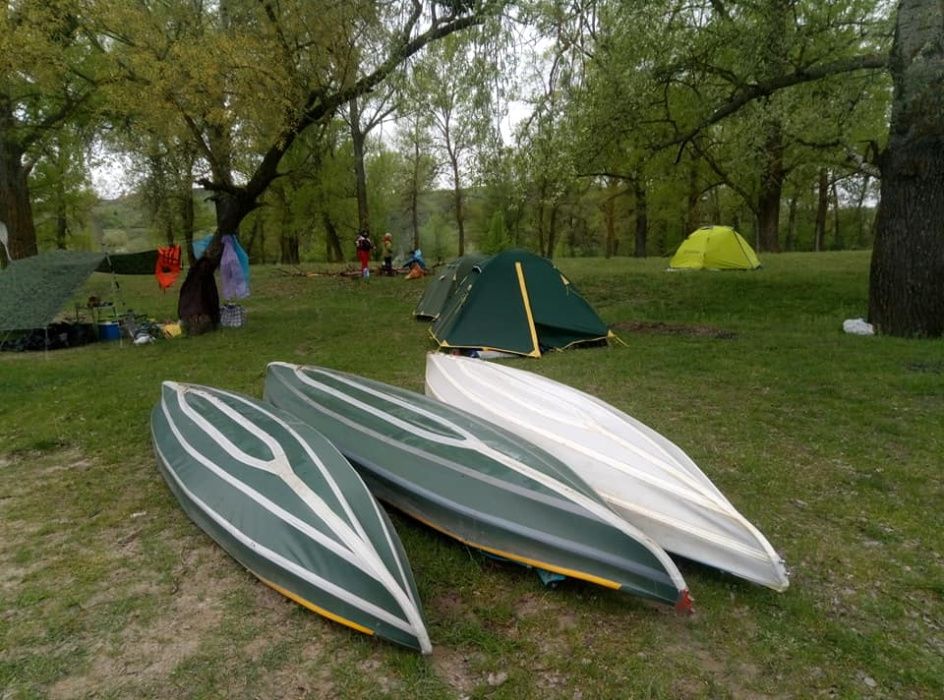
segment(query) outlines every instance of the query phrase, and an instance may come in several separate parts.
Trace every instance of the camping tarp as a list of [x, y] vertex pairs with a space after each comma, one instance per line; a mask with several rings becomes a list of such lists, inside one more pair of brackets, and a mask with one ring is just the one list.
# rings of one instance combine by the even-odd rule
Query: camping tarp
[[609, 336], [608, 328], [589, 304], [566, 278], [549, 260], [525, 251], [513, 250], [500, 253], [474, 267], [459, 284], [431, 329], [432, 336], [443, 348], [479, 348], [539, 357], [544, 350], [565, 348], [571, 345], [604, 340]]
[[158, 251], [155, 249], [142, 252], [111, 254], [96, 267], [98, 272], [126, 275], [154, 275], [158, 258]]
[[22, 330], [46, 327], [55, 317], [65, 303], [95, 270], [105, 257], [104, 253], [93, 252], [55, 251], [12, 261], [7, 269], [0, 271], [0, 331]]
[[679, 247], [669, 264], [670, 269], [746, 270], [751, 270], [760, 267], [760, 262], [753, 249], [733, 228], [726, 226], [704, 226], [691, 233]]
[[481, 264], [488, 259], [486, 255], [470, 254], [458, 258], [447, 264], [442, 273], [434, 276], [427, 285], [421, 298], [414, 310], [413, 315], [418, 319], [434, 320], [438, 318], [447, 302], [457, 286], [474, 267]]

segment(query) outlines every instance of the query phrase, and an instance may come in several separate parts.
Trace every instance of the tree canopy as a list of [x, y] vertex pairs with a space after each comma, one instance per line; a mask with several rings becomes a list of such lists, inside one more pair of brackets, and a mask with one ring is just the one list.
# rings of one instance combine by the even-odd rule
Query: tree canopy
[[[11, 254], [17, 258], [37, 251], [33, 204], [59, 218], [52, 240], [65, 245], [69, 217], [81, 219], [82, 171], [92, 129], [112, 149], [132, 154], [158, 239], [191, 238], [201, 210], [192, 186], [198, 184], [215, 209], [217, 235], [240, 231], [257, 259], [296, 262], [307, 255], [344, 259], [354, 228], [392, 229], [399, 239], [449, 255], [516, 244], [545, 254], [667, 254], [698, 224], [733, 224], [765, 251], [874, 246], [868, 315], [883, 333], [939, 337], [944, 331], [944, 47], [944, 9], [934, 0], [747, 1], [497, 0], [439, 1], [169, 0], [129, 3], [122, 0], [25, 1], [3, 6], [0, 35], [5, 72], [0, 84], [0, 213], [11, 232]], [[514, 105], [524, 117], [510, 125], [507, 115]]]

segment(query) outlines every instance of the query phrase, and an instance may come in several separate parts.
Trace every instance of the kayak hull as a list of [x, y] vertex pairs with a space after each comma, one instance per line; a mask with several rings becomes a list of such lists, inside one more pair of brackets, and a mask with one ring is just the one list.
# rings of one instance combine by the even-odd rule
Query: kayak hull
[[669, 551], [782, 592], [790, 585], [784, 563], [762, 533], [744, 518], [694, 462], [680, 448], [655, 431], [617, 409], [581, 391], [530, 372], [473, 359], [429, 353], [426, 374], [427, 395], [501, 425], [554, 455], [581, 476], [613, 510]]
[[304, 607], [360, 632], [374, 635], [425, 653], [432, 651], [412, 575], [392, 524], [352, 467], [324, 437], [286, 413], [245, 396], [207, 387], [164, 382], [161, 400], [151, 414], [151, 433], [159, 470], [187, 515], [226, 552], [266, 584]]
[[686, 584], [671, 559], [650, 539], [615, 516], [586, 485], [567, 468], [542, 451], [470, 415], [413, 392], [329, 369], [272, 363], [267, 370], [265, 399], [292, 413], [327, 436], [351, 462], [377, 497], [436, 529], [477, 548], [531, 566], [684, 607], [689, 605]]

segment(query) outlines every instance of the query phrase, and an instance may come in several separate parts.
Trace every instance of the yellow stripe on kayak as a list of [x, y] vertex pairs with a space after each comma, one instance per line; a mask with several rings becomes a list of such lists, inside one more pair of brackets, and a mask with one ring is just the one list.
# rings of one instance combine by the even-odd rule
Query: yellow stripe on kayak
[[318, 606], [273, 582], [257, 575], [262, 582], [286, 597], [308, 609], [331, 620], [368, 635], [373, 635], [374, 631], [368, 628]]
[[406, 513], [426, 525], [464, 544], [510, 560], [557, 573], [577, 579], [584, 580], [608, 588], [616, 590], [622, 588], [620, 583], [591, 574], [559, 566], [511, 553], [495, 548], [476, 543], [466, 539], [411, 512]]

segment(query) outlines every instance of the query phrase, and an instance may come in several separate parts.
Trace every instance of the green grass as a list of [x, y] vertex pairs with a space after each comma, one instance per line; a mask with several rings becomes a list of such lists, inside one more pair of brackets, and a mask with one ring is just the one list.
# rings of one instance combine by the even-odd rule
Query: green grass
[[[425, 352], [432, 349], [426, 326], [410, 319], [423, 283], [374, 277], [368, 284], [335, 276], [287, 277], [271, 269], [255, 269], [247, 327], [140, 347], [114, 343], [34, 355], [0, 355], [0, 697], [423, 697], [520, 698], [837, 697], [941, 697], [944, 693], [944, 559], [942, 463], [944, 452], [944, 342], [845, 336], [841, 320], [865, 314], [868, 260], [865, 252], [769, 255], [756, 273], [666, 274], [664, 260], [562, 260], [558, 263], [609, 323], [662, 322], [667, 327], [620, 333], [625, 345], [552, 354], [521, 365], [594, 393], [647, 423], [680, 445], [784, 555], [792, 572], [790, 591], [776, 594], [691, 563], [681, 563], [699, 612], [689, 619], [635, 599], [571, 580], [549, 591], [526, 569], [490, 560], [395, 514], [422, 595], [435, 651], [428, 659], [346, 630], [307, 612], [257, 582], [189, 522], [160, 479], [149, 445], [148, 417], [162, 379], [212, 384], [260, 397], [265, 364], [273, 360], [317, 363], [422, 391]], [[159, 293], [153, 279], [122, 279], [122, 296], [130, 306], [161, 319], [173, 317], [177, 297]], [[108, 291], [108, 278], [100, 277], [85, 293]]]

